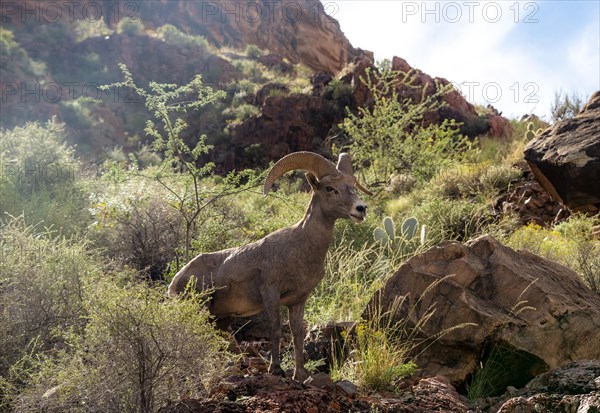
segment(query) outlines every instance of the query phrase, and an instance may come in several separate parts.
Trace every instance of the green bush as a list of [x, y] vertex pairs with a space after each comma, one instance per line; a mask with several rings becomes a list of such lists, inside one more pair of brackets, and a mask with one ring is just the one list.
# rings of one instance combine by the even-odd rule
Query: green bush
[[357, 383], [364, 391], [373, 392], [394, 392], [398, 390], [400, 380], [413, 374], [417, 366], [409, 359], [410, 343], [404, 342], [393, 335], [394, 326], [386, 326], [382, 328], [373, 323], [361, 323], [356, 326], [351, 360], [344, 361], [338, 359], [332, 368], [332, 378], [337, 379], [349, 379]]
[[226, 342], [216, 333], [208, 319], [208, 312], [202, 302], [202, 297], [195, 295], [186, 300], [171, 300], [164, 297], [164, 289], [129, 283], [116, 283], [113, 279], [98, 282], [86, 301], [87, 323], [82, 334], [71, 333], [64, 336], [67, 347], [54, 358], [46, 360], [39, 374], [33, 378], [33, 384], [21, 395], [20, 412], [36, 412], [41, 409], [46, 412], [115, 412], [154, 413], [170, 399], [205, 397], [216, 376], [223, 373], [226, 364], [233, 358], [226, 350]]
[[0, 59], [3, 63], [3, 66], [0, 70], [3, 74], [3, 77], [7, 75], [23, 80], [24, 76], [32, 76], [37, 79], [43, 77], [47, 71], [46, 63], [32, 59], [27, 52], [18, 42], [14, 40], [14, 35], [12, 31], [0, 26]]
[[237, 69], [241, 71], [244, 77], [251, 82], [255, 83], [264, 84], [271, 80], [275, 80], [276, 75], [272, 72], [264, 65], [256, 61], [252, 60], [236, 60], [232, 63]]
[[100, 278], [102, 266], [94, 255], [88, 252], [85, 241], [68, 240], [53, 233], [26, 225], [21, 217], [1, 222], [0, 231], [0, 316], [0, 383], [0, 404], [10, 405], [10, 400], [29, 379], [35, 361], [42, 352], [51, 350], [62, 345], [63, 341], [57, 334], [58, 330], [73, 328], [77, 329], [83, 326], [85, 288]]
[[428, 243], [437, 243], [443, 240], [452, 240], [465, 241], [487, 232], [495, 221], [490, 207], [472, 200], [460, 198], [458, 199], [450, 199], [430, 194], [425, 198], [423, 202], [409, 210], [408, 216], [413, 216], [426, 227]]
[[263, 51], [257, 46], [253, 44], [250, 44], [246, 47], [245, 52], [246, 56], [253, 59], [256, 59], [263, 56]]
[[63, 126], [51, 120], [43, 126], [36, 122], [9, 130], [0, 130], [0, 210], [3, 215], [0, 219], [6, 218], [6, 214], [13, 216], [24, 215], [26, 221], [59, 231], [67, 235], [82, 231], [90, 221], [90, 216], [87, 210], [87, 194], [84, 190], [84, 166], [74, 157], [74, 149], [66, 145], [63, 138]]
[[[424, 303], [431, 300], [425, 297], [433, 292], [434, 288], [453, 275], [449, 275], [430, 284], [410, 306], [408, 296], [398, 297], [385, 309], [375, 302], [367, 307], [368, 320], [359, 322], [346, 336], [341, 349], [337, 348], [331, 368], [333, 379], [345, 378], [355, 382], [366, 391], [384, 391], [395, 392], [401, 389], [400, 385], [402, 379], [413, 374], [417, 367], [413, 361], [414, 357], [425, 348], [455, 330], [476, 324], [471, 323], [463, 323], [429, 335], [423, 334], [436, 309], [435, 300], [428, 306]], [[427, 330], [432, 330], [430, 325]]]
[[75, 20], [74, 25], [74, 31], [76, 35], [76, 40], [79, 42], [83, 41], [89, 38], [99, 37], [103, 37], [112, 34], [113, 31], [107, 26], [105, 21], [102, 17], [98, 19], [79, 19]]
[[90, 228], [90, 239], [109, 257], [134, 268], [154, 280], [160, 279], [167, 266], [175, 257], [176, 251], [182, 247], [184, 236], [184, 228], [178, 213], [169, 204], [168, 195], [165, 189], [151, 180], [143, 177], [130, 174], [124, 181], [110, 184], [104, 178], [104, 185], [98, 184], [92, 199], [91, 211], [95, 219], [94, 223]]
[[336, 103], [342, 110], [353, 105], [354, 101], [354, 93], [352, 85], [344, 82], [337, 78], [335, 78], [328, 83], [323, 92], [323, 97], [326, 99], [334, 100]]
[[207, 40], [202, 36], [190, 35], [181, 31], [171, 24], [165, 24], [157, 29], [158, 37], [167, 43], [175, 45], [179, 45], [188, 48], [192, 47], [200, 49], [202, 53], [206, 53], [210, 51], [210, 46]]
[[122, 34], [129, 36], [138, 36], [144, 33], [144, 26], [140, 19], [135, 18], [125, 17], [119, 21], [116, 28], [117, 33]]
[[593, 291], [600, 293], [600, 241], [592, 237], [593, 226], [598, 224], [598, 219], [587, 217], [583, 215], [574, 215], [564, 222], [552, 228], [544, 228], [534, 224], [523, 227], [508, 236], [505, 241], [508, 246], [517, 249], [524, 249], [536, 254], [558, 262], [574, 270]]
[[553, 122], [556, 122], [575, 117], [579, 113], [582, 108], [584, 103], [581, 97], [576, 94], [569, 95], [568, 93], [563, 94], [562, 90], [554, 93], [554, 100], [551, 106], [551, 117]]
[[375, 246], [364, 245], [360, 248], [354, 248], [348, 238], [342, 238], [340, 242], [331, 248], [327, 256], [324, 279], [319, 283], [307, 302], [305, 311], [307, 320], [313, 325], [323, 325], [332, 321], [354, 321], [359, 320], [367, 302], [375, 291], [382, 286], [385, 278], [390, 269], [382, 258]]
[[431, 192], [447, 198], [454, 199], [461, 198], [492, 202], [499, 195], [506, 192], [510, 187], [511, 183], [521, 177], [522, 173], [519, 169], [511, 165], [504, 163], [493, 163], [483, 162], [481, 163], [463, 163], [439, 172], [427, 185]]
[[223, 115], [226, 120], [228, 127], [232, 127], [241, 124], [245, 120], [253, 116], [256, 116], [260, 114], [260, 109], [256, 106], [249, 104], [245, 103], [235, 107], [229, 107], [223, 111]]
[[350, 149], [358, 165], [369, 175], [368, 180], [380, 185], [387, 184], [392, 173], [409, 173], [421, 182], [425, 182], [447, 165], [471, 156], [472, 142], [466, 137], [461, 135], [459, 125], [452, 120], [444, 120], [440, 125], [424, 122], [425, 114], [442, 108], [441, 97], [450, 90], [450, 86], [446, 87], [439, 86], [434, 94], [426, 95], [421, 87], [422, 99], [417, 102], [399, 95], [396, 84], [401, 83], [408, 88], [416, 88], [414, 74], [391, 71], [380, 74], [369, 71], [362, 80], [373, 97], [373, 107], [358, 108], [358, 114], [350, 113], [340, 126], [350, 139]]

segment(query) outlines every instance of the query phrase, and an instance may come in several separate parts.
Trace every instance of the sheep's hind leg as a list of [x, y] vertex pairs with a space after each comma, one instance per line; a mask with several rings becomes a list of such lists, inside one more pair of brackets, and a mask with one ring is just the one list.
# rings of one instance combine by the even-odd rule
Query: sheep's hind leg
[[219, 317], [221, 318], [216, 318], [215, 323], [216, 328], [222, 331], [227, 332], [228, 332], [230, 326], [233, 321], [233, 317]]
[[271, 354], [270, 364], [268, 370], [269, 373], [277, 375], [284, 376], [284, 372], [280, 366], [280, 358], [279, 351], [281, 336], [281, 328], [279, 308], [279, 292], [265, 288], [261, 288], [261, 294], [266, 315], [268, 319], [270, 328]]
[[303, 318], [304, 318], [304, 308], [305, 304], [303, 301], [302, 303], [289, 306], [289, 318], [290, 328], [293, 336], [295, 367], [293, 379], [299, 381], [303, 381], [309, 376], [304, 366], [304, 338], [305, 334]]

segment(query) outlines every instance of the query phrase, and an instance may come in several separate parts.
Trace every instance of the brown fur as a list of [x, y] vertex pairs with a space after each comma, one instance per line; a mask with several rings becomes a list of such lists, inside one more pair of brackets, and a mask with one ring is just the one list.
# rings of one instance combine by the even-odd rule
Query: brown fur
[[334, 175], [327, 175], [319, 179], [313, 173], [307, 173], [306, 177], [312, 189], [312, 198], [303, 219], [295, 225], [280, 229], [253, 243], [236, 248], [198, 255], [177, 273], [169, 287], [169, 294], [173, 296], [184, 291], [191, 277], [195, 277], [198, 290], [215, 288], [209, 307], [211, 313], [218, 319], [224, 320], [234, 316], [251, 316], [264, 309], [271, 325], [270, 337], [272, 350], [269, 372], [280, 374], [279, 344], [281, 336], [281, 328], [279, 308], [285, 305], [289, 310], [289, 320], [294, 342], [295, 368], [294, 379], [303, 380], [307, 377], [303, 357], [304, 326], [303, 322], [304, 306], [309, 295], [324, 276], [325, 257], [332, 240], [335, 221], [340, 218], [351, 218], [356, 222], [361, 222], [366, 215], [366, 206], [356, 194], [356, 179], [351, 175], [341, 172]]

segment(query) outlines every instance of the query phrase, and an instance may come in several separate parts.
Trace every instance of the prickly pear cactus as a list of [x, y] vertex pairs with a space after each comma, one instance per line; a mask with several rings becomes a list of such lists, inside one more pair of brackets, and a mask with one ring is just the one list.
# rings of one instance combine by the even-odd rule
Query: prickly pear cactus
[[[375, 228], [373, 235], [374, 235], [374, 239], [384, 246], [389, 245], [396, 240], [395, 226], [393, 221], [389, 216], [383, 219], [383, 226]], [[405, 220], [401, 227], [400, 241], [404, 242], [409, 242], [416, 236], [419, 228], [418, 220], [412, 217]], [[421, 238], [424, 238], [424, 234], [421, 234]], [[424, 227], [420, 229], [424, 232]]]
[[390, 216], [383, 219], [384, 228], [385, 230], [390, 239], [393, 240], [395, 237], [395, 228], [394, 223]]
[[416, 218], [412, 217], [407, 219], [403, 222], [401, 229], [404, 240], [408, 241], [412, 240], [415, 235], [417, 231], [418, 226], [418, 222]]
[[542, 128], [538, 128], [535, 132], [534, 129], [534, 124], [530, 121], [527, 126], [527, 132], [526, 130], [525, 137], [526, 141], [530, 141], [531, 140], [537, 136], [542, 132]]
[[383, 227], [377, 227], [374, 231], [374, 237], [382, 246], [388, 245], [394, 240], [395, 236], [395, 229], [393, 221], [390, 217], [386, 217], [383, 221]]

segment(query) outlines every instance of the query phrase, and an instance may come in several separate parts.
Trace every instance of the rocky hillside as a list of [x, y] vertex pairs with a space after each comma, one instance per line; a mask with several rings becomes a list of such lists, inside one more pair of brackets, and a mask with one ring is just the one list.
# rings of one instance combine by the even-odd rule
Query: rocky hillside
[[327, 71], [335, 74], [362, 51], [352, 46], [341, 30], [338, 22], [327, 14], [321, 2], [317, 0], [304, 0], [296, 1], [284, 0], [275, 2], [262, 0], [249, 3], [231, 0], [225, 0], [205, 2], [160, 0], [149, 2], [138, 2], [107, 0], [96, 1], [84, 0], [70, 5], [57, 3], [50, 6], [45, 1], [24, 1], [2, 8], [2, 20], [12, 26], [24, 26], [30, 28], [40, 24], [72, 23], [79, 21], [95, 22], [101, 19], [107, 27], [115, 30], [120, 20], [128, 17], [142, 21], [146, 29], [155, 30], [162, 25], [170, 24], [189, 34], [201, 35], [218, 48], [226, 47], [243, 50], [249, 43], [281, 55], [293, 63], [300, 63], [316, 71]]
[[[210, 156], [221, 171], [264, 164], [294, 150], [327, 152], [333, 137], [338, 135], [337, 125], [344, 118], [346, 106], [354, 111], [370, 102], [360, 79], [368, 68], [376, 69], [372, 54], [353, 47], [340, 29], [338, 22], [328, 16], [321, 2], [312, 0], [249, 3], [233, 1], [206, 2], [172, 1], [133, 2], [107, 1], [82, 1], [72, 5], [37, 1], [18, 2], [2, 8], [3, 27], [1, 33], [2, 127], [9, 128], [31, 120], [44, 121], [53, 116], [66, 124], [70, 143], [76, 144], [81, 155], [100, 160], [111, 153], [141, 151], [147, 140], [143, 131], [148, 114], [143, 104], [122, 90], [101, 91], [97, 87], [121, 80], [118, 63], [126, 64], [140, 86], [151, 82], [185, 84], [200, 72], [205, 83], [228, 92], [225, 100], [188, 116], [187, 140], [194, 141], [203, 132], [215, 149]], [[453, 92], [445, 98], [446, 108], [428, 116], [427, 122], [442, 122], [445, 118], [463, 122], [463, 132], [472, 136], [490, 130], [500, 136], [507, 122], [499, 116], [481, 117], [459, 93]], [[447, 85], [448, 80], [435, 78], [416, 70], [417, 84], [435, 91], [437, 81]], [[393, 58], [393, 68], [405, 71], [414, 70], [402, 58]], [[402, 96], [413, 92], [407, 87]], [[421, 94], [410, 97], [418, 100]]]

